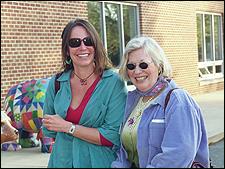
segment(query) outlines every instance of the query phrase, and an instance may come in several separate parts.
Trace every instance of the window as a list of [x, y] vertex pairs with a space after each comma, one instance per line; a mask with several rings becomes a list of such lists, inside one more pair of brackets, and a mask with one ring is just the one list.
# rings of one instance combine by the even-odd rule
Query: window
[[199, 77], [200, 81], [205, 80], [214, 80], [218, 78], [223, 78], [223, 73], [224, 75], [223, 68], [223, 58], [222, 29], [222, 19], [221, 15], [217, 14], [203, 13], [197, 13], [197, 30], [198, 52], [198, 67]]
[[88, 17], [89, 21], [93, 24], [99, 33], [104, 43], [104, 45], [107, 50], [108, 55], [115, 67], [119, 67], [126, 43], [132, 38], [138, 34], [139, 34], [138, 11], [136, 4], [117, 2], [103, 1], [99, 2], [93, 1], [88, 1]]

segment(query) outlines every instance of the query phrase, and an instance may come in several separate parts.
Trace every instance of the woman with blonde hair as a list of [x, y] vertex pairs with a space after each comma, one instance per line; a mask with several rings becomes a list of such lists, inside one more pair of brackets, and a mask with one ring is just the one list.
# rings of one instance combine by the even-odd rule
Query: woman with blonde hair
[[127, 43], [124, 55], [120, 70], [121, 76], [126, 80], [130, 80], [136, 88], [134, 91], [128, 92], [124, 118], [121, 130], [121, 147], [118, 153], [117, 159], [112, 163], [111, 167], [116, 168], [173, 168], [208, 167], [209, 161], [209, 155], [206, 129], [200, 108], [187, 91], [178, 87], [171, 77], [172, 72], [171, 67], [162, 49], [155, 40], [149, 37], [144, 36], [134, 38]]

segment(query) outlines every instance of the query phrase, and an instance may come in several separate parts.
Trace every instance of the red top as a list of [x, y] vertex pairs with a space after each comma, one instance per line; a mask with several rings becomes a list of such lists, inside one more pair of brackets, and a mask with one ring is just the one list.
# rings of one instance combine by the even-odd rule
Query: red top
[[[83, 99], [82, 100], [81, 104], [75, 109], [73, 109], [70, 105], [67, 111], [67, 113], [66, 120], [71, 122], [75, 124], [78, 124], [82, 115], [83, 111], [87, 104], [97, 84], [101, 78], [100, 79], [100, 75], [89, 88], [85, 94]], [[108, 140], [101, 135], [101, 132], [100, 135], [100, 140], [102, 145], [107, 146], [113, 146], [113, 144]]]

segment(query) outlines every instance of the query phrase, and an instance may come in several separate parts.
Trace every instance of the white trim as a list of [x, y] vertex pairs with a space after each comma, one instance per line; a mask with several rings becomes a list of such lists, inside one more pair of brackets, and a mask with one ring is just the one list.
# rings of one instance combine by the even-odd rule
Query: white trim
[[136, 24], [137, 28], [136, 26], [137, 32], [137, 34], [140, 35], [140, 19], [139, 10], [139, 6], [137, 6], [136, 9], [136, 20], [137, 26]]
[[107, 43], [106, 32], [106, 28], [105, 13], [105, 3], [103, 2], [99, 4], [102, 4], [100, 5], [102, 13], [102, 17], [101, 15], [102, 19], [103, 31], [103, 38], [104, 46], [106, 50], [107, 53]]
[[[202, 17], [201, 23], [204, 25], [202, 25], [203, 31], [202, 29], [203, 39], [203, 49], [204, 47], [203, 54], [203, 62], [198, 62], [198, 72], [200, 76], [199, 79], [202, 85], [203, 84], [215, 83], [215, 79], [219, 79], [224, 77], [223, 70], [223, 53], [221, 53], [222, 55], [222, 59], [220, 60], [215, 60], [215, 46], [214, 21], [214, 16], [219, 16], [220, 18], [220, 24], [222, 28], [222, 26], [221, 21], [222, 23], [222, 16], [219, 14], [212, 13], [206, 12], [196, 12], [196, 17], [199, 13]], [[206, 49], [205, 24], [205, 15], [209, 15], [211, 17], [210, 30], [211, 40], [210, 45], [212, 45], [212, 54], [213, 60], [211, 61], [207, 61], [206, 54]], [[216, 73], [216, 66], [221, 66], [221, 72]], [[223, 50], [223, 37], [219, 37], [222, 38], [220, 43], [222, 47], [222, 52]], [[212, 71], [210, 73], [209, 68], [210, 66], [212, 69]], [[223, 30], [220, 27], [221, 31]], [[222, 34], [219, 35], [222, 36]], [[203, 72], [204, 70], [204, 74]]]
[[198, 62], [198, 68], [203, 68], [209, 66], [222, 65], [223, 64], [223, 60], [219, 60], [215, 61], [208, 61], [202, 62]]
[[106, 24], [105, 8], [106, 4], [114, 5], [119, 6], [119, 10], [117, 14], [119, 19], [118, 18], [119, 36], [119, 41], [120, 59], [119, 57], [121, 63], [123, 52], [124, 54], [125, 47], [124, 30], [124, 19], [123, 7], [126, 6], [135, 8], [134, 14], [135, 16], [135, 18], [133, 18], [135, 23], [135, 31], [138, 36], [140, 34], [139, 15], [139, 11], [138, 4], [130, 3], [119, 2], [111, 1], [98, 1], [99, 5], [100, 3], [101, 18], [101, 22], [102, 22], [101, 26], [102, 32], [103, 30], [102, 35], [104, 46], [107, 52], [108, 47], [107, 40]]
[[212, 20], [211, 18], [211, 25], [212, 23], [211, 27], [212, 33], [211, 32], [212, 36], [211, 34], [212, 38], [212, 52], [214, 64], [213, 67], [213, 74], [215, 75], [216, 74], [215, 61], [215, 39], [214, 35], [215, 37], [214, 30], [214, 15], [211, 16]]
[[137, 4], [133, 3], [122, 2], [108, 1], [98, 1], [104, 3], [105, 2], [115, 4], [119, 4], [133, 6], [137, 6]]
[[[124, 22], [123, 17], [124, 17], [123, 14], [123, 5], [121, 4], [119, 4], [119, 15], [118, 19], [119, 17], [118, 21], [120, 25], [119, 26], [119, 35], [120, 33], [119, 40], [119, 46], [120, 44], [119, 49], [120, 53], [121, 52], [119, 56], [120, 62], [121, 62], [124, 51], [124, 45], [125, 47], [124, 38], [124, 24], [123, 20]], [[117, 67], [118, 67], [121, 65], [119, 64]]]
[[205, 16], [203, 13], [202, 18], [202, 27], [203, 31], [202, 29], [203, 33], [203, 60], [206, 61], [207, 60], [206, 57], [206, 46], [205, 33]]
[[217, 15], [222, 16], [221, 13], [218, 13], [208, 12], [196, 11], [196, 15], [197, 13], [200, 14], [206, 14]]
[[203, 80], [199, 80], [199, 85], [202, 86], [206, 85], [213, 84], [221, 82], [224, 82], [224, 78], [223, 77], [221, 78], [217, 78], [212, 80], [208, 79], [207, 81], [207, 79]]
[[[120, 26], [121, 30], [121, 41], [122, 43], [121, 42], [122, 48], [122, 55], [123, 55], [125, 48], [124, 32], [124, 24], [123, 20], [124, 22], [123, 17], [123, 6], [124, 5], [120, 4], [120, 16], [121, 14], [120, 18], [121, 16], [120, 22], [121, 20], [121, 28]], [[120, 56], [120, 60], [122, 60], [122, 56]]]

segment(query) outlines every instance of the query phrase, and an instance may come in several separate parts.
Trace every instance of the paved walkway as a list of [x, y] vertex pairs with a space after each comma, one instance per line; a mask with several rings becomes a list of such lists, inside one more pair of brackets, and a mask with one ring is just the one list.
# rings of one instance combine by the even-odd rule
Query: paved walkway
[[9, 152], [1, 151], [1, 168], [46, 168], [47, 166], [50, 154], [46, 153], [41, 153], [41, 148], [39, 147], [35, 148], [25, 148], [21, 150], [13, 152]]
[[[202, 109], [203, 113], [203, 117], [204, 117], [208, 135], [209, 139], [209, 143], [213, 143], [218, 141], [219, 140], [224, 137], [224, 90], [216, 92], [193, 96], [196, 100]], [[41, 149], [39, 147], [37, 148], [28, 148], [15, 152], [7, 152], [1, 151], [1, 168], [45, 168], [47, 165], [49, 157], [50, 154], [47, 154], [41, 153]]]
[[208, 135], [209, 140], [209, 144], [216, 142], [224, 138], [224, 90], [223, 90], [215, 92], [203, 94], [201, 95], [197, 95], [193, 96], [200, 106], [203, 112], [203, 117], [204, 117]]

